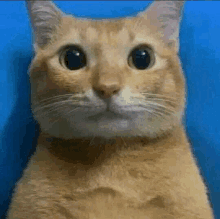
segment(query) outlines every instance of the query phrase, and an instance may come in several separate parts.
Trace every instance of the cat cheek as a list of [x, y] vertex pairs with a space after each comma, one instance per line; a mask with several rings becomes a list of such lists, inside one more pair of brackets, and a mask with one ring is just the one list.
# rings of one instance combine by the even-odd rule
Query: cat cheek
[[36, 88], [37, 93], [41, 93], [42, 92], [47, 88], [47, 84], [46, 75], [45, 76], [41, 76], [38, 80], [36, 84], [37, 84], [35, 90]]
[[165, 77], [165, 78], [162, 88], [162, 92], [165, 93], [169, 93], [167, 94], [171, 93], [174, 93], [176, 90], [176, 86], [173, 78], [171, 74], [167, 74]]

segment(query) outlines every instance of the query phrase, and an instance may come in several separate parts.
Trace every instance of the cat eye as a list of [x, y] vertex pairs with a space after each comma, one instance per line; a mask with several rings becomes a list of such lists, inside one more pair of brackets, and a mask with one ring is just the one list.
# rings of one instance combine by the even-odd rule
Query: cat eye
[[66, 67], [70, 70], [77, 70], [86, 66], [86, 56], [84, 52], [77, 46], [73, 46], [75, 45], [65, 48], [65, 49], [61, 54], [60, 59], [60, 63]]
[[147, 46], [145, 45], [141, 45], [136, 47], [131, 51], [131, 52], [128, 58], [128, 63], [131, 67], [135, 67], [136, 69], [143, 70], [149, 68], [154, 64], [155, 60], [155, 58], [153, 54], [153, 50]]

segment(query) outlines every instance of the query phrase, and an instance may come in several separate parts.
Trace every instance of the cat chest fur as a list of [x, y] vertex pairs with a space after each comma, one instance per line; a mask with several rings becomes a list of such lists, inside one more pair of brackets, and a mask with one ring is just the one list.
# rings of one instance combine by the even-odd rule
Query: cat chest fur
[[[174, 218], [172, 210], [167, 212], [167, 209], [172, 207], [179, 194], [173, 195], [172, 191], [174, 187], [179, 187], [178, 190], [182, 189], [182, 193], [186, 195], [184, 185], [190, 182], [184, 182], [186, 164], [192, 168], [191, 172], [194, 172], [194, 179], [192, 179], [197, 185], [198, 190], [204, 189], [197, 172], [188, 148], [184, 146], [184, 136], [177, 136], [174, 141], [173, 137], [164, 139], [164, 144], [161, 148], [157, 142], [149, 144], [147, 140], [142, 140], [139, 142], [126, 141], [119, 139], [115, 142], [102, 145], [95, 152], [97, 155], [95, 160], [89, 158], [89, 153], [76, 148], [72, 149], [67, 149], [59, 148], [64, 142], [57, 140], [56, 144], [49, 143], [45, 137], [40, 137], [37, 150], [24, 174], [24, 178], [18, 188], [18, 192], [22, 192], [24, 200], [35, 207], [36, 214], [48, 214], [51, 218], [55, 215], [59, 218], [109, 218], [118, 218], [118, 214], [123, 218], [129, 217], [145, 219], [147, 214], [151, 218], [158, 218], [158, 213], [169, 218]], [[90, 141], [84, 142], [84, 146], [89, 143], [92, 147], [94, 153], [94, 146], [100, 141], [94, 139], [92, 144]], [[191, 199], [191, 203], [199, 201], [195, 199]], [[74, 143], [67, 141], [66, 146]], [[180, 202], [184, 203], [184, 196]], [[63, 156], [68, 152], [69, 156]], [[87, 157], [86, 161], [83, 156]]]

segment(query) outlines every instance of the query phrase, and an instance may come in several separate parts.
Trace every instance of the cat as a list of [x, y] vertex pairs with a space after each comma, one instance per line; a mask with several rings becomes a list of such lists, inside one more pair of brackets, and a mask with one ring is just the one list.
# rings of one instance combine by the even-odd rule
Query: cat
[[27, 1], [26, 2], [34, 31], [34, 42], [35, 56], [30, 67], [31, 98], [33, 114], [39, 124], [41, 129], [36, 150], [15, 189], [7, 216], [8, 219], [138, 219], [210, 219], [214, 217], [207, 195], [207, 189], [200, 174], [191, 150], [182, 121], [185, 105], [185, 81], [179, 57], [179, 31], [184, 3], [180, 1], [155, 1], [144, 11], [133, 17], [99, 20], [81, 19], [65, 14], [51, 1]]

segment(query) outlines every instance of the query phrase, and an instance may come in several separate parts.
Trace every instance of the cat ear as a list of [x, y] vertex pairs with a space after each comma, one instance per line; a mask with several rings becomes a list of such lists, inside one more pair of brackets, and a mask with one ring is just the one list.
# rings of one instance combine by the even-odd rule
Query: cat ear
[[184, 5], [184, 1], [180, 1], [176, 0], [177, 1], [157, 1], [153, 2], [147, 10], [139, 14], [140, 17], [143, 17], [149, 20], [151, 24], [158, 27], [159, 32], [163, 33], [162, 34], [162, 38], [170, 47], [174, 47], [178, 52], [179, 48], [179, 31], [183, 5]]
[[27, 8], [29, 12], [30, 18], [34, 32], [35, 38], [35, 46], [43, 47], [48, 44], [54, 35], [55, 32], [59, 25], [60, 25], [63, 14], [64, 15], [52, 2], [48, 0], [43, 1], [37, 0], [26, 0], [27, 6]]

